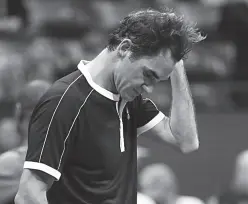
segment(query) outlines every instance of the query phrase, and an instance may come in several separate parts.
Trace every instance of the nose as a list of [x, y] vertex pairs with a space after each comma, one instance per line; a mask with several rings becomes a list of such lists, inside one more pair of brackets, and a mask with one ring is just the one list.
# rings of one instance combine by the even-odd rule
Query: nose
[[145, 85], [142, 85], [142, 87], [146, 93], [151, 93], [152, 92], [154, 87], [150, 85], [149, 86]]

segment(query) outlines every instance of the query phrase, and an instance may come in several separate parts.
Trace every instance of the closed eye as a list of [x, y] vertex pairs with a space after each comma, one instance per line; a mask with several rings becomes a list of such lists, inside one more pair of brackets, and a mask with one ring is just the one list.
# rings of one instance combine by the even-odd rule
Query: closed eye
[[151, 70], [144, 70], [143, 75], [144, 73], [144, 76], [148, 78], [153, 80], [154, 79], [159, 80], [159, 78], [156, 72], [155, 72]]
[[152, 71], [151, 72], [152, 74], [155, 79], [159, 80], [159, 78], [156, 72]]

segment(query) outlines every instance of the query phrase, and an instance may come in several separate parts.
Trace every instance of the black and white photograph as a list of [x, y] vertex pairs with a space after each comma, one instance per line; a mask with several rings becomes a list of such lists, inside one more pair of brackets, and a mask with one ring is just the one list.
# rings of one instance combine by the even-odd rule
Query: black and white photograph
[[248, 0], [0, 0], [0, 204], [248, 204]]

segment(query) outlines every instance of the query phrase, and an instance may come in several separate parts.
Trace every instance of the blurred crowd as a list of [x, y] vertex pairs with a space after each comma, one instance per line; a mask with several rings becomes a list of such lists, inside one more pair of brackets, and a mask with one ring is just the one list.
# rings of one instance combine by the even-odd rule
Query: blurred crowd
[[[126, 14], [133, 10], [148, 7], [162, 9], [166, 6], [185, 16], [186, 19], [197, 23], [203, 33], [207, 35], [205, 42], [197, 45], [189, 55], [185, 63], [193, 94], [198, 111], [234, 111], [247, 109], [248, 105], [247, 88], [248, 70], [246, 66], [248, 60], [246, 56], [248, 42], [247, 38], [248, 28], [247, 16], [248, 8], [246, 1], [222, 0], [143, 0], [93, 0], [89, 1], [83, 0], [53, 0], [49, 1], [33, 0], [1, 0], [0, 21], [0, 50], [1, 54], [0, 67], [1, 76], [0, 101], [9, 100], [18, 93], [19, 87], [28, 80], [40, 78], [52, 81], [72, 71], [81, 59], [91, 60], [98, 52], [104, 48], [107, 42], [108, 34]], [[159, 85], [153, 97], [156, 102], [166, 108], [170, 106], [171, 97], [169, 83]], [[160, 97], [161, 86], [164, 94]], [[164, 87], [168, 88], [165, 94]]]
[[[176, 175], [171, 168], [167, 164], [161, 163], [156, 163], [148, 165], [141, 169], [138, 179], [139, 193], [148, 197], [146, 204], [212, 204], [244, 204], [248, 203], [248, 150], [244, 150], [237, 155], [235, 159], [235, 163], [233, 165], [232, 175], [230, 181], [227, 186], [222, 189], [214, 194], [209, 196], [205, 199], [201, 199], [195, 196], [189, 195], [180, 195], [180, 188], [178, 179]], [[142, 159], [149, 156], [149, 152], [147, 148], [138, 147], [138, 165], [142, 165]], [[150, 197], [153, 200], [149, 200]]]
[[[242, 0], [125, 0], [0, 0], [0, 7], [0, 204], [7, 204], [13, 198], [14, 186], [18, 185], [18, 181], [25, 152], [27, 129], [30, 112], [36, 101], [50, 83], [63, 76], [77, 69], [77, 64], [81, 59], [90, 60], [107, 45], [108, 34], [126, 14], [136, 9], [148, 7], [162, 9], [166, 6], [185, 16], [189, 20], [197, 23], [203, 33], [207, 35], [205, 42], [197, 45], [189, 55], [185, 63], [197, 112], [243, 112], [248, 110], [248, 72], [247, 65], [248, 59], [247, 55], [248, 39], [248, 1]], [[139, 173], [139, 199], [143, 199], [142, 204], [148, 203], [165, 204], [199, 204], [203, 203], [212, 204], [238, 204], [238, 200], [248, 202], [248, 153], [244, 152], [238, 155], [232, 182], [228, 188], [213, 195], [209, 195], [209, 199], [205, 200], [189, 195], [180, 195], [180, 188], [177, 177], [168, 164], [159, 163], [146, 166]], [[160, 84], [150, 96], [162, 109], [169, 110], [171, 101], [170, 85], [167, 81]], [[138, 147], [138, 159], [142, 164], [142, 158], [151, 156], [146, 148]], [[21, 104], [29, 104], [30, 108], [26, 109]], [[8, 195], [6, 199], [1, 198]]]

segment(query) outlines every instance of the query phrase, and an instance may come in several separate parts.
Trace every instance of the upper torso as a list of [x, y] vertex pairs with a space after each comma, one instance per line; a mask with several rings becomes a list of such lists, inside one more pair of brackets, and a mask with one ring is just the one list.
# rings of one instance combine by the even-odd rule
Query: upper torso
[[149, 100], [142, 102], [141, 96], [137, 97], [133, 102], [124, 103], [115, 95], [97, 86], [92, 80], [88, 74], [78, 70], [55, 82], [51, 89], [41, 98], [32, 115], [29, 128], [29, 145], [25, 164], [23, 168], [38, 169], [49, 174], [57, 179], [47, 194], [48, 200], [50, 204], [58, 203], [63, 204], [71, 203], [76, 204], [136, 204], [137, 200], [136, 176], [137, 172], [137, 130], [141, 132], [150, 128], [148, 122], [156, 116], [159, 112]]
[[[124, 109], [122, 118], [123, 122], [125, 152], [121, 152], [120, 147], [120, 121], [116, 106], [120, 107], [120, 102], [110, 100], [104, 97], [94, 90], [91, 92], [91, 86], [80, 87], [80, 92], [86, 92], [91, 93], [79, 114], [78, 119], [80, 123], [77, 127], [77, 135], [63, 168], [61, 180], [57, 181], [48, 193], [48, 198], [54, 199], [58, 202], [87, 203], [91, 203], [95, 204], [100, 203], [108, 204], [113, 203], [135, 203], [135, 200], [123, 202], [128, 194], [130, 199], [135, 199], [136, 195], [136, 151], [136, 141], [137, 135], [135, 113], [128, 119], [126, 108], [129, 108], [129, 112], [135, 108], [135, 102], [127, 104]], [[64, 197], [62, 202], [59, 197], [62, 192]], [[72, 196], [68, 189], [72, 192], [79, 196]], [[79, 195], [84, 195], [81, 199]], [[56, 193], [58, 196], [54, 196]]]

